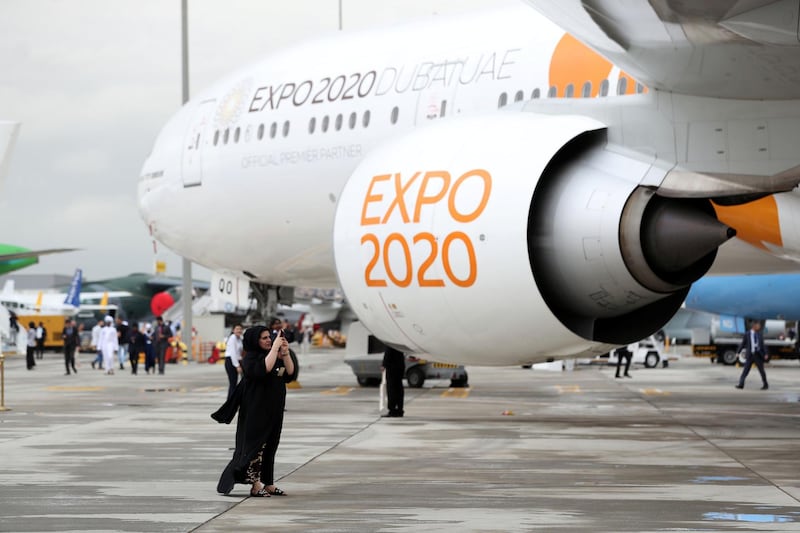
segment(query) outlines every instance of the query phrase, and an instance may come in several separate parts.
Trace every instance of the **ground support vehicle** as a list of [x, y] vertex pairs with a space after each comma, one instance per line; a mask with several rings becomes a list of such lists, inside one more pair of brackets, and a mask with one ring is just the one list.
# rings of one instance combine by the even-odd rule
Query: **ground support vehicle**
[[[712, 363], [732, 365], [738, 361], [744, 363], [744, 355], [739, 353], [739, 348], [743, 336], [750, 327], [742, 317], [720, 316], [713, 319], [709, 330], [699, 330], [693, 333], [693, 355], [700, 357], [708, 357]], [[762, 324], [762, 332], [765, 347], [767, 351], [766, 360], [775, 359], [800, 359], [800, 350], [798, 350], [796, 334], [796, 323], [783, 320], [764, 320]]]
[[[743, 353], [739, 353], [738, 348], [741, 342], [741, 337], [724, 337], [711, 339], [710, 343], [693, 345], [693, 355], [700, 357], [709, 357], [711, 363], [717, 363], [729, 365], [734, 365], [737, 361], [743, 363], [745, 359]], [[800, 354], [795, 340], [787, 339], [765, 339], [764, 343], [767, 351], [766, 360], [777, 359], [800, 359]]]
[[[429, 379], [450, 379], [452, 387], [468, 387], [468, 376], [464, 367], [460, 365], [427, 361], [406, 355], [405, 360], [406, 364], [405, 377], [408, 383], [409, 387], [416, 388], [422, 387], [425, 381]], [[351, 366], [360, 386], [376, 386], [380, 384], [381, 378], [382, 352], [360, 356], [346, 358], [344, 362]]]
[[[381, 381], [381, 369], [385, 345], [368, 331], [359, 321], [354, 321], [348, 326], [345, 363], [351, 366], [358, 383], [362, 386], [378, 386]], [[453, 364], [434, 362], [407, 355], [405, 359], [405, 377], [409, 386], [415, 388], [422, 387], [425, 381], [429, 379], [450, 379], [452, 387], [468, 387], [468, 374], [463, 366]]]
[[[648, 368], [655, 368], [660, 364], [664, 367], [668, 366], [670, 360], [664, 349], [663, 344], [653, 336], [651, 336], [636, 343], [637, 346], [632, 355], [631, 364], [641, 364]], [[617, 357], [614, 349], [607, 354], [603, 354], [590, 362], [595, 363], [605, 363], [611, 365], [617, 365]]]

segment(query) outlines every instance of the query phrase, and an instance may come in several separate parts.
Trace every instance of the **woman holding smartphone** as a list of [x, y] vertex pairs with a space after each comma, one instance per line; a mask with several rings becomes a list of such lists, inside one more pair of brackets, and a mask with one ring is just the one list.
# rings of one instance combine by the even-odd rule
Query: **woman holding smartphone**
[[243, 387], [236, 433], [236, 447], [232, 459], [222, 474], [217, 487], [218, 492], [228, 494], [236, 483], [252, 483], [250, 495], [257, 497], [282, 496], [286, 493], [274, 485], [274, 458], [281, 436], [286, 394], [286, 384], [297, 377], [297, 365], [289, 351], [288, 344], [281, 331], [273, 342], [268, 328], [261, 326], [248, 328], [243, 337], [243, 347], [244, 355], [240, 363], [243, 376]]

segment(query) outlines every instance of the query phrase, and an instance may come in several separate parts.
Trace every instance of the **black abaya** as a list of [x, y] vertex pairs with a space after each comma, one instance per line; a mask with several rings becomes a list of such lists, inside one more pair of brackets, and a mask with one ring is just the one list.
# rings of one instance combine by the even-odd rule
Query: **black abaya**
[[[268, 352], [260, 351], [246, 351], [241, 363], [244, 378], [239, 385], [241, 392], [236, 434], [236, 447], [232, 459], [223, 473], [219, 487], [226, 488], [225, 477], [232, 475], [235, 483], [252, 483], [252, 462], [260, 456], [260, 481], [266, 485], [271, 485], [275, 451], [279, 442], [283, 420], [286, 392], [286, 384], [296, 378], [298, 365], [295, 359], [295, 374], [288, 374], [282, 360], [278, 358], [271, 372], [266, 371], [265, 359]], [[249, 330], [245, 335], [247, 341]]]

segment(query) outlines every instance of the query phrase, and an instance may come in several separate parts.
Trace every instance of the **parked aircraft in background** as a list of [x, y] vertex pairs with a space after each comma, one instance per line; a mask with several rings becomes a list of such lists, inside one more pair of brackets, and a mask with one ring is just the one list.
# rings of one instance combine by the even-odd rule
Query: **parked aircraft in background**
[[778, 273], [774, 274], [733, 276], [713, 276], [705, 277], [695, 283], [686, 297], [685, 308], [724, 315], [734, 315], [740, 317], [765, 320], [772, 319], [800, 320], [800, 273]]
[[[19, 315], [54, 315], [73, 316], [82, 310], [96, 310], [107, 311], [118, 307], [109, 303], [109, 298], [120, 298], [130, 296], [129, 291], [81, 292], [82, 280], [82, 271], [77, 268], [66, 296], [63, 292], [28, 291], [22, 292], [16, 291], [13, 278], [6, 281], [0, 294], [0, 305]], [[98, 301], [98, 303], [87, 303], [92, 300]]]
[[[636, 341], [661, 328], [682, 304], [692, 283], [714, 266], [716, 272], [770, 271], [785, 257], [800, 259], [800, 240], [780, 218], [765, 226], [748, 210], [763, 205], [800, 206], [794, 194], [768, 195], [792, 190], [800, 180], [795, 139], [800, 138], [800, 60], [796, 2], [627, 3], [528, 0], [545, 17], [526, 6], [394, 28], [341, 35], [278, 52], [199, 93], [164, 126], [141, 172], [138, 208], [154, 237], [176, 252], [214, 270], [230, 271], [272, 286], [341, 287], [354, 313], [377, 338], [406, 352], [436, 354], [437, 361], [507, 365], [608, 352], [610, 347]], [[735, 261], [716, 250], [737, 232], [753, 246], [740, 246]]]
[[67, 252], [76, 250], [73, 248], [64, 248], [40, 250], [31, 250], [17, 246], [5, 244], [0, 244], [0, 274], [5, 274], [38, 263], [38, 258], [42, 255]]
[[[95, 294], [125, 294], [124, 298], [117, 298], [110, 296], [110, 301], [120, 307], [125, 318], [139, 320], [158, 314], [153, 312], [153, 299], [163, 293], [168, 292], [173, 302], [178, 300], [181, 283], [181, 278], [155, 275], [143, 273], [133, 273], [129, 275], [84, 283], [85, 288]], [[194, 280], [193, 287], [203, 290], [209, 289], [209, 282]], [[86, 298], [86, 301], [92, 302], [93, 298]]]

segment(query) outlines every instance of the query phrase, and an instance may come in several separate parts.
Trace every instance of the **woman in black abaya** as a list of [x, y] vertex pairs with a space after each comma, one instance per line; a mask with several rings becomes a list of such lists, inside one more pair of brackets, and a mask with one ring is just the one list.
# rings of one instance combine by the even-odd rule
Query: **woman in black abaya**
[[240, 407], [236, 433], [236, 448], [232, 459], [222, 474], [217, 487], [218, 492], [228, 494], [236, 483], [252, 483], [250, 496], [265, 497], [286, 494], [274, 485], [274, 460], [282, 429], [286, 391], [286, 383], [295, 379], [297, 372], [296, 364], [289, 352], [288, 345], [281, 332], [272, 342], [268, 328], [261, 326], [248, 328], [243, 337], [243, 347], [244, 355], [241, 361], [243, 375]]

